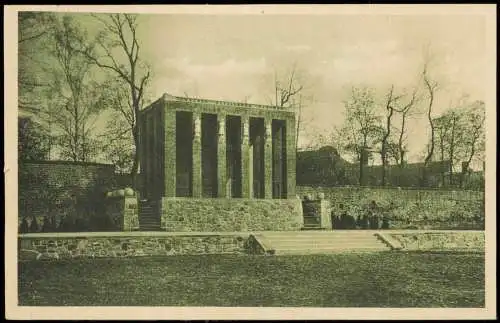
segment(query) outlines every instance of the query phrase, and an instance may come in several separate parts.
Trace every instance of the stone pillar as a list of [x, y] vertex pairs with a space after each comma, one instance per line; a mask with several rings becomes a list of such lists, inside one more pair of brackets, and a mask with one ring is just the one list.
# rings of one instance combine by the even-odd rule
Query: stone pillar
[[273, 190], [272, 183], [272, 123], [272, 118], [265, 118], [265, 132], [264, 155], [264, 195], [265, 199], [272, 199]]
[[226, 155], [226, 116], [223, 114], [218, 114], [218, 141], [217, 164], [217, 180], [218, 186], [217, 190], [218, 194], [218, 197], [227, 198], [227, 191], [226, 187], [227, 183]]
[[125, 197], [124, 200], [123, 226], [123, 231], [135, 231], [139, 230], [140, 225], [139, 224], [139, 219], [137, 199], [134, 195], [133, 197]]
[[284, 137], [286, 148], [286, 168], [287, 198], [295, 198], [296, 194], [296, 130], [295, 117], [290, 117], [286, 119], [285, 139]]
[[165, 172], [164, 170], [165, 186], [165, 197], [175, 197], [176, 193], [176, 110], [169, 110], [166, 105], [164, 114], [165, 118], [165, 131], [164, 136], [165, 134], [164, 143], [165, 141], [164, 154], [164, 164]]
[[202, 195], [202, 170], [201, 147], [201, 114], [193, 111], [194, 129], [192, 151], [192, 196], [199, 199]]
[[251, 185], [249, 176], [250, 172], [249, 139], [249, 120], [248, 116], [241, 116], [242, 125], [242, 129], [241, 152], [241, 172], [242, 198], [250, 198], [250, 191], [251, 193], [250, 185]]

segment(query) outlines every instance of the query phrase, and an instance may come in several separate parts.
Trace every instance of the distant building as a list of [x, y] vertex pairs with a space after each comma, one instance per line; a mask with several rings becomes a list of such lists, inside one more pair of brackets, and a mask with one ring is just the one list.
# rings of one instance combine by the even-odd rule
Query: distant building
[[[299, 151], [297, 154], [297, 185], [314, 186], [314, 185], [329, 186], [358, 185], [359, 181], [359, 164], [355, 163], [351, 163], [342, 158], [336, 149], [330, 146], [326, 146], [316, 150]], [[405, 163], [402, 167], [398, 165], [386, 165], [386, 185], [393, 186], [412, 187], [416, 187], [420, 185], [424, 163]], [[364, 170], [365, 184], [371, 186], [376, 186], [381, 185], [382, 171], [382, 165], [375, 165], [373, 166], [365, 166]], [[450, 161], [436, 161], [431, 163], [427, 166], [428, 174], [432, 179], [449, 171]]]

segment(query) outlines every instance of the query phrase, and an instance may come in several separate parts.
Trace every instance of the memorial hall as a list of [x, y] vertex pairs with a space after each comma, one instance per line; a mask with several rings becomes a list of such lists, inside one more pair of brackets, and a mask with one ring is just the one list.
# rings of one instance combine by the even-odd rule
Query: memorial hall
[[162, 229], [181, 231], [211, 230], [228, 231], [242, 229], [256, 230], [261, 229], [297, 229], [303, 220], [297, 212], [297, 202], [295, 188], [296, 154], [295, 115], [292, 111], [271, 106], [173, 96], [165, 93], [162, 97], [140, 112], [138, 123], [140, 136], [140, 159], [142, 184], [140, 194], [145, 209], [154, 210], [149, 214], [140, 217], [159, 217]]

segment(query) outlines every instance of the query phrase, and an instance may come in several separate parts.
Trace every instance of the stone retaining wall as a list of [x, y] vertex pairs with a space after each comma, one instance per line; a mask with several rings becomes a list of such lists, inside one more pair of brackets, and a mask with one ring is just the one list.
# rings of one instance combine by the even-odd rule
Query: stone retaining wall
[[226, 253], [235, 254], [244, 253], [247, 247], [248, 234], [240, 233], [216, 234], [205, 233], [197, 234], [155, 233], [154, 236], [138, 232], [131, 234], [113, 233], [85, 235], [81, 233], [67, 234], [28, 234], [20, 235], [18, 241], [18, 257], [19, 261], [52, 259], [54, 260], [80, 258], [94, 258], [148, 256], [187, 255], [206, 254], [222, 254]]
[[423, 251], [485, 251], [485, 240], [484, 231], [467, 231], [441, 232], [424, 232], [392, 233], [388, 234], [385, 231], [385, 235], [389, 235], [400, 243], [402, 250]]
[[172, 198], [162, 198], [162, 206], [161, 225], [166, 231], [181, 232], [207, 232], [248, 231], [261, 231], [272, 230], [276, 231], [299, 230], [303, 224], [301, 205], [299, 199], [218, 199]]
[[95, 222], [100, 222], [94, 217], [102, 217], [104, 212], [105, 193], [117, 187], [115, 169], [115, 165], [62, 161], [33, 161], [19, 163], [18, 186], [19, 200], [18, 207], [19, 229], [20, 233], [47, 231], [92, 231], [97, 230]]
[[333, 212], [340, 213], [339, 207], [341, 203], [345, 211], [356, 218], [368, 211], [368, 205], [372, 200], [377, 203], [379, 212], [384, 214], [390, 219], [391, 229], [407, 229], [426, 230], [430, 229], [465, 230], [483, 230], [485, 221], [484, 192], [468, 191], [428, 190], [385, 188], [350, 187], [311, 187], [297, 186], [297, 192], [299, 196], [324, 194], [326, 200], [330, 200]]

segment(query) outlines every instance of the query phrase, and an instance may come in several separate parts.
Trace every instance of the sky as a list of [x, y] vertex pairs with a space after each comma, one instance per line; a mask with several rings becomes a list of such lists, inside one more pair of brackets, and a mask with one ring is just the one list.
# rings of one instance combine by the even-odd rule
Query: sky
[[[287, 78], [294, 65], [299, 79], [304, 88], [305, 106], [303, 110], [304, 127], [300, 134], [299, 146], [306, 147], [315, 143], [317, 133], [326, 134], [343, 123], [344, 100], [348, 98], [349, 88], [353, 85], [367, 85], [375, 88], [381, 100], [392, 83], [398, 92], [411, 88], [418, 80], [426, 47], [433, 57], [430, 67], [431, 76], [441, 85], [436, 96], [434, 114], [438, 115], [464, 94], [468, 94], [471, 100], [484, 100], [484, 84], [487, 70], [485, 52], [485, 17], [480, 15], [252, 15], [142, 14], [139, 18], [139, 38], [143, 58], [153, 66], [154, 77], [147, 94], [153, 101], [165, 93], [220, 100], [246, 101], [250, 103], [269, 104], [274, 94], [274, 77]], [[416, 161], [421, 158], [428, 134], [427, 123], [423, 114], [409, 123], [409, 161]], [[96, 26], [87, 24], [90, 30]], [[420, 108], [425, 108], [426, 100]]]

